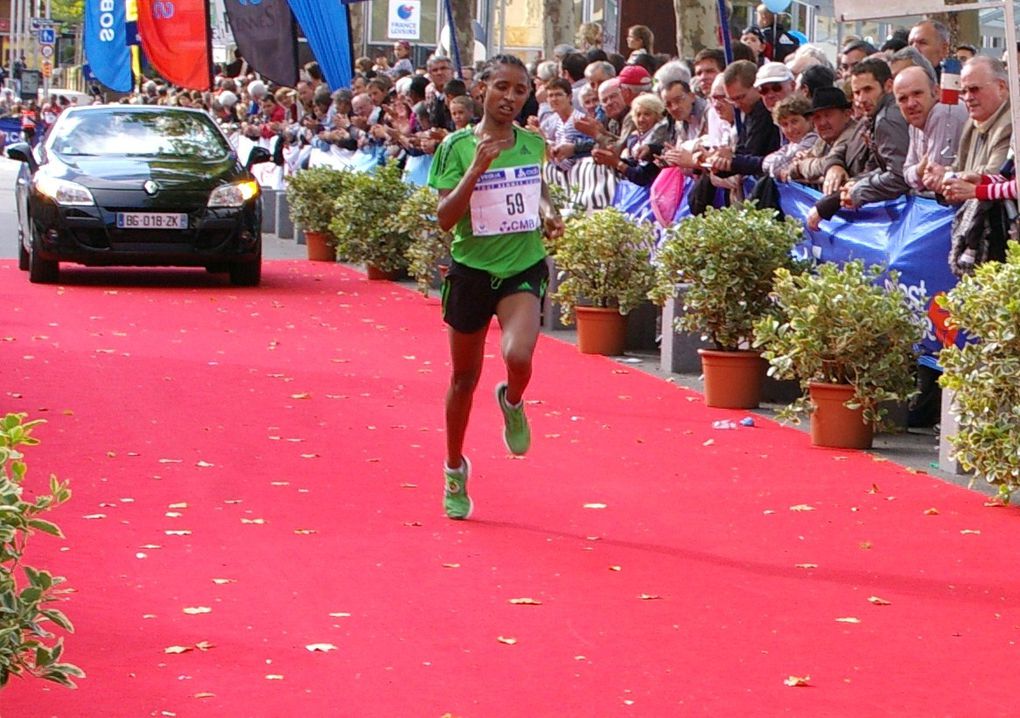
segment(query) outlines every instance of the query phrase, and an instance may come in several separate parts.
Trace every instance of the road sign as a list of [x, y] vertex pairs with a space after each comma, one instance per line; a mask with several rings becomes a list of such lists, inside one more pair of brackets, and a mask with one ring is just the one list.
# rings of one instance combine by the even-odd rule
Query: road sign
[[53, 57], [54, 53], [54, 45], [49, 44], [45, 44], [39, 46], [39, 51], [41, 55], [44, 59], [49, 59]]
[[55, 28], [51, 26], [52, 27], [43, 27], [39, 29], [38, 36], [38, 41], [40, 45], [54, 45], [56, 38], [56, 32]]
[[56, 22], [50, 19], [33, 17], [30, 21], [30, 25], [31, 31], [36, 32], [43, 28], [55, 28]]
[[53, 65], [52, 61], [48, 60], [43, 60], [41, 63], [41, 68], [42, 74], [44, 78], [50, 78], [52, 74], [53, 70]]

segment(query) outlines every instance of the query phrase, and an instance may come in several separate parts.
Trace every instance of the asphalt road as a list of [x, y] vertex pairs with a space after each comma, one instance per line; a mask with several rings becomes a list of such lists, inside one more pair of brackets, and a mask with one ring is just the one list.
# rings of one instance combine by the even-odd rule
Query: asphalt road
[[17, 259], [17, 216], [14, 191], [15, 181], [20, 163], [0, 157], [0, 259]]

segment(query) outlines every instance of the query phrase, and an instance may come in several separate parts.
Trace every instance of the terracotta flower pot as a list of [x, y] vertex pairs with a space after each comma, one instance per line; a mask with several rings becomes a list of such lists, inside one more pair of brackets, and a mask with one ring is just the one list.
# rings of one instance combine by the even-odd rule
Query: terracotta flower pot
[[845, 384], [832, 384], [812, 381], [809, 386], [810, 398], [814, 407], [810, 422], [811, 443], [816, 446], [839, 448], [868, 449], [872, 446], [874, 428], [872, 424], [863, 422], [863, 409], [850, 409], [843, 405], [854, 396], [853, 386]]
[[584, 354], [619, 355], [624, 351], [626, 335], [626, 317], [615, 308], [607, 308], [576, 306], [575, 313], [577, 328], [578, 350]]
[[723, 351], [708, 349], [698, 349], [703, 369], [706, 405], [710, 407], [739, 409], [756, 408], [759, 404], [766, 367], [766, 363], [757, 351]]
[[336, 262], [336, 252], [335, 248], [331, 242], [329, 234], [323, 232], [305, 231], [304, 233], [309, 261], [321, 261]]
[[367, 276], [368, 280], [379, 281], [381, 280], [390, 281], [396, 280], [399, 276], [399, 272], [395, 270], [383, 270], [371, 264], [366, 264]]

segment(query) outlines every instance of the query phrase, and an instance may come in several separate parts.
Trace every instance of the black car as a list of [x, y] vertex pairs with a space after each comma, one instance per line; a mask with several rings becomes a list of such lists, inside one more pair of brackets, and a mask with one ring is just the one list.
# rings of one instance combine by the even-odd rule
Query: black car
[[256, 286], [261, 278], [261, 198], [259, 186], [248, 170], [253, 162], [269, 160], [269, 152], [257, 148], [244, 167], [221, 130], [206, 112], [191, 109], [119, 104], [70, 108], [61, 113], [44, 140], [33, 150], [25, 143], [7, 146], [7, 157], [23, 162], [16, 186], [19, 222], [19, 264], [33, 282], [57, 282], [61, 260], [92, 266], [201, 266], [213, 271], [228, 271], [233, 285]]

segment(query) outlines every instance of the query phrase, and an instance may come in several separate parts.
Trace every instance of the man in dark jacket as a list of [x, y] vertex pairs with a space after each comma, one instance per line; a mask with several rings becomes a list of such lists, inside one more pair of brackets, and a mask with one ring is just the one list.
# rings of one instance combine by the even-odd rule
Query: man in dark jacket
[[780, 147], [780, 134], [756, 84], [758, 69], [754, 63], [745, 60], [732, 63], [726, 68], [723, 75], [726, 93], [729, 101], [741, 112], [742, 123], [736, 148], [731, 152], [725, 147], [708, 156], [707, 163], [711, 164], [712, 171], [722, 176], [729, 174], [760, 175], [763, 158]]
[[860, 119], [857, 129], [846, 143], [837, 143], [826, 162], [826, 172], [822, 190], [825, 195], [809, 212], [806, 223], [810, 229], [817, 230], [822, 219], [829, 219], [840, 209], [855, 209], [863, 204], [897, 198], [910, 190], [902, 172], [909, 141], [908, 126], [892, 95], [892, 78], [890, 68], [884, 60], [868, 57], [852, 69], [851, 80], [855, 108]]

